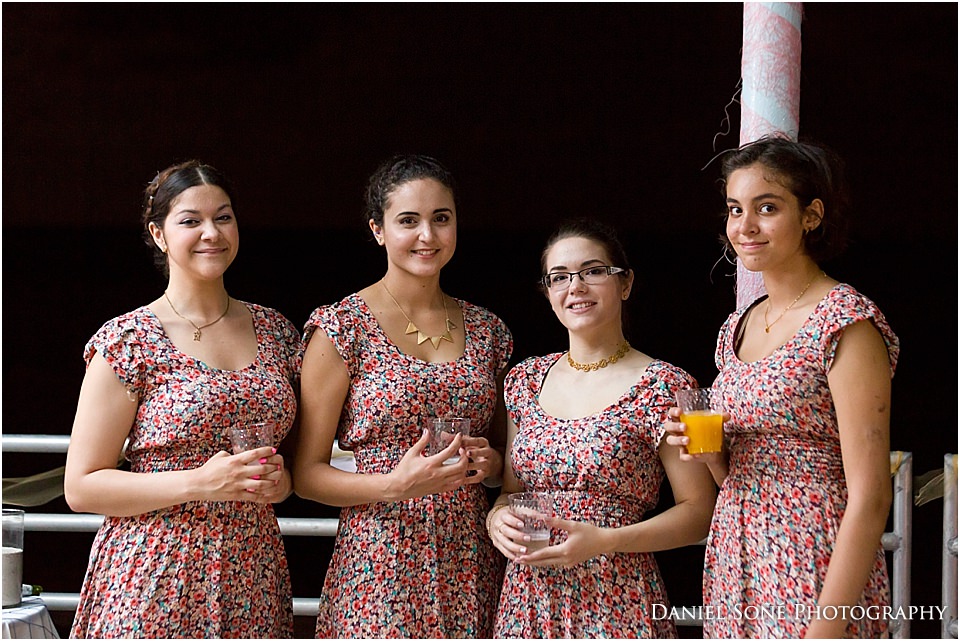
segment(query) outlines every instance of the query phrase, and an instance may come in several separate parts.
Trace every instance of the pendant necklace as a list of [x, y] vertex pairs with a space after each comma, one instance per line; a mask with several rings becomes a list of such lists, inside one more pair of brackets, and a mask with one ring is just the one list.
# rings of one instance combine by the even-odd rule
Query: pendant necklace
[[767, 323], [767, 316], [770, 309], [770, 300], [768, 298], [764, 313], [764, 318], [765, 332], [769, 334], [771, 327], [780, 320], [782, 319], [786, 312], [790, 310], [802, 297], [816, 280], [821, 276], [825, 276], [825, 272], [821, 272], [814, 276], [804, 287], [799, 294], [779, 315], [773, 322]]
[[171, 309], [177, 316], [191, 324], [194, 328], [193, 340], [197, 342], [201, 341], [202, 330], [215, 324], [225, 317], [229, 310], [230, 306], [230, 298], [228, 294], [226, 308], [222, 314], [212, 322], [199, 326], [191, 320], [179, 313], [170, 300], [165, 290], [164, 292], [164, 297]]
[[439, 345], [442, 339], [452, 343], [454, 343], [451, 332], [457, 326], [450, 320], [446, 302], [446, 298], [441, 290], [441, 295], [445, 316], [445, 326], [446, 330], [443, 334], [436, 336], [429, 336], [422, 332], [410, 318], [399, 303], [386, 286], [385, 282], [381, 279], [380, 283], [390, 299], [394, 302], [401, 313], [408, 322], [404, 335], [417, 334], [417, 344], [420, 345], [429, 339], [435, 350], [439, 349]]
[[597, 362], [582, 364], [575, 361], [568, 350], [567, 355], [567, 360], [569, 365], [576, 370], [588, 372], [597, 370], [605, 367], [618, 361], [629, 351], [630, 347], [628, 341], [624, 340], [616, 352], [612, 355]]

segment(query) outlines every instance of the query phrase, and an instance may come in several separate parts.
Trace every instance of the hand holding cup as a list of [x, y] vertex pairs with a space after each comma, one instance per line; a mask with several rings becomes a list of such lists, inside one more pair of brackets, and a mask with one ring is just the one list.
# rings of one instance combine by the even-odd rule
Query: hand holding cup
[[[454, 441], [457, 435], [464, 437], [470, 436], [470, 418], [454, 417], [444, 417], [427, 419], [426, 426], [430, 439], [425, 452], [429, 456], [440, 454]], [[459, 455], [455, 455], [443, 461], [444, 466], [459, 462]]]
[[549, 544], [550, 530], [547, 520], [551, 517], [553, 509], [552, 496], [545, 492], [521, 492], [508, 495], [509, 508], [512, 514], [521, 520], [523, 524], [519, 529], [522, 534], [520, 544], [526, 548], [526, 554], [544, 548]]
[[230, 426], [229, 433], [233, 453], [236, 454], [264, 447], [274, 447], [274, 438], [275, 424], [270, 421], [255, 423], [246, 423]]
[[[243, 423], [230, 426], [229, 433], [232, 449], [235, 455], [264, 448], [270, 448], [270, 452], [258, 459], [254, 459], [246, 464], [250, 466], [265, 466], [269, 465], [273, 468], [265, 470], [262, 474], [251, 475], [251, 479], [269, 484], [266, 488], [267, 492], [279, 483], [279, 477], [275, 478], [266, 476], [278, 473], [282, 470], [282, 457], [276, 453], [274, 442], [275, 434], [275, 423], [271, 421], [254, 423]], [[247, 492], [255, 493], [259, 491], [248, 487]]]
[[680, 411], [679, 420], [685, 425], [685, 433], [688, 439], [686, 449], [689, 454], [700, 454], [721, 452], [723, 445], [723, 411], [718, 392], [714, 388], [683, 389], [677, 392], [677, 404]]

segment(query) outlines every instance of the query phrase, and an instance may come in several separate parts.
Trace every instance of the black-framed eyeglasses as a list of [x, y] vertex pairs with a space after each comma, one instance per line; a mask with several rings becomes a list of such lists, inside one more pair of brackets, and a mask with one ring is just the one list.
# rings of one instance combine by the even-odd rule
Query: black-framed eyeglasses
[[577, 272], [562, 272], [560, 271], [548, 273], [541, 277], [540, 282], [546, 289], [563, 289], [568, 288], [573, 281], [573, 277], [577, 276], [585, 283], [589, 285], [595, 285], [604, 282], [608, 277], [612, 275], [626, 272], [626, 269], [612, 266], [600, 265], [585, 268]]

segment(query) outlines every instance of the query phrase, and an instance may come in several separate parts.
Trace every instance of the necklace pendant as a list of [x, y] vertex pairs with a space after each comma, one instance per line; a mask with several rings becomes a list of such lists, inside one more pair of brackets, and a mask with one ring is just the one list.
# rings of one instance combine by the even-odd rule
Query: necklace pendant
[[227, 298], [227, 302], [223, 313], [212, 322], [199, 326], [191, 320], [183, 315], [175, 308], [166, 291], [164, 291], [163, 295], [171, 309], [177, 316], [186, 321], [194, 327], [195, 331], [193, 335], [193, 340], [200, 343], [201, 339], [202, 329], [209, 327], [217, 323], [225, 317], [229, 311], [230, 307], [230, 298], [228, 294]]
[[446, 299], [441, 292], [442, 301], [446, 317], [445, 322], [446, 331], [442, 335], [436, 336], [429, 336], [423, 333], [407, 315], [403, 308], [396, 299], [390, 292], [385, 283], [381, 279], [380, 283], [388, 297], [393, 301], [401, 313], [408, 322], [405, 331], [405, 335], [417, 334], [417, 345], [420, 345], [429, 340], [433, 346], [435, 350], [439, 349], [439, 345], [442, 340], [446, 340], [452, 343], [454, 342], [450, 332], [457, 327], [450, 319], [446, 304]]

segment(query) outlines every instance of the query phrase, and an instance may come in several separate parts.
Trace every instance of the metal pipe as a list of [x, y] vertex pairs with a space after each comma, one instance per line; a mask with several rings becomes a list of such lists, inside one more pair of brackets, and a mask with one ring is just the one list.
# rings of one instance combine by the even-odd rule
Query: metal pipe
[[24, 516], [24, 531], [64, 532], [96, 532], [102, 524], [105, 517], [101, 515], [89, 514], [70, 514], [36, 513], [27, 512]]
[[[82, 514], [25, 513], [24, 518], [24, 531], [65, 532], [97, 532], [104, 520], [104, 515]], [[331, 518], [300, 518], [278, 517], [281, 534], [288, 536], [323, 536], [330, 537], [336, 535], [339, 519]]]
[[[2, 434], [2, 452], [48, 453], [66, 453], [69, 447], [70, 435], [41, 435], [19, 434]], [[336, 440], [333, 446], [332, 457], [353, 455], [348, 451], [341, 450]]]
[[[893, 531], [882, 534], [883, 549], [893, 552], [892, 603], [893, 607], [910, 606], [910, 591], [913, 495], [912, 488], [912, 454], [908, 452], [891, 452], [890, 459], [894, 474]], [[944, 616], [943, 629], [955, 639], [957, 634], [956, 591], [956, 455], [948, 455], [952, 463], [952, 478], [952, 484], [945, 481], [944, 528], [948, 522], [953, 524], [952, 537], [945, 537], [945, 553], [952, 553], [953, 589], [952, 596], [944, 591], [944, 605], [951, 607]], [[104, 521], [103, 515], [85, 514], [26, 513], [24, 520], [24, 529], [30, 531], [71, 532], [96, 532]], [[71, 438], [67, 435], [27, 435], [5, 434], [1, 436], [3, 452], [50, 453], [65, 453]], [[339, 519], [316, 519], [280, 517], [278, 521], [282, 535], [290, 536], [336, 536]], [[79, 596], [71, 593], [45, 593], [41, 595], [50, 610], [75, 610]], [[320, 600], [294, 598], [294, 611], [297, 616], [315, 616], [318, 610]], [[909, 620], [890, 621], [891, 638], [909, 638]], [[682, 615], [675, 620], [678, 626], [694, 626], [703, 624], [698, 617]], [[334, 455], [349, 455], [334, 443]], [[947, 518], [948, 504], [952, 505], [952, 520]], [[696, 543], [703, 546], [705, 539]], [[949, 564], [945, 559], [944, 568]]]
[[941, 597], [944, 610], [941, 620], [941, 638], [957, 638], [958, 567], [957, 548], [958, 525], [957, 502], [957, 454], [945, 454], [944, 459], [943, 494], [943, 523], [942, 580]]
[[2, 434], [2, 452], [52, 453], [66, 453], [70, 439], [70, 435], [35, 435], [13, 434]]
[[[893, 520], [893, 531], [899, 534], [899, 544], [893, 548], [893, 571], [891, 579], [891, 602], [896, 612], [901, 607], [905, 608], [911, 605], [911, 589], [912, 527], [913, 489], [913, 458], [911, 452], [891, 452], [891, 463], [898, 463], [894, 473]], [[889, 622], [891, 637], [897, 639], [910, 638], [910, 618], [893, 620]]]
[[[79, 593], [42, 592], [39, 596], [43, 601], [48, 610], [53, 611], [76, 611], [79, 604]], [[293, 612], [294, 616], [306, 616], [313, 617], [317, 616], [319, 609], [319, 598], [303, 598], [293, 597]]]

